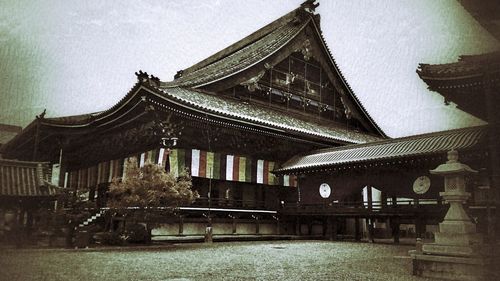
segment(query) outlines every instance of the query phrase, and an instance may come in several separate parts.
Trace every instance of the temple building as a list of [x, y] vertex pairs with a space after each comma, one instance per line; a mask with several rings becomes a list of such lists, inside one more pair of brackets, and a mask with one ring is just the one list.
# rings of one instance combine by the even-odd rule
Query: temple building
[[[323, 37], [314, 1], [308, 0], [296, 9], [228, 47], [186, 69], [180, 70], [170, 82], [141, 71], [137, 72], [137, 81], [117, 104], [104, 111], [75, 116], [49, 117], [42, 113], [19, 134], [1, 148], [4, 158], [26, 161], [50, 162], [58, 178], [51, 180], [60, 186], [75, 190], [89, 190], [89, 200], [95, 200], [97, 207], [105, 207], [107, 190], [112, 178], [125, 176], [127, 159], [135, 158], [139, 166], [149, 162], [156, 163], [177, 174], [186, 167], [193, 177], [193, 187], [202, 196], [191, 206], [180, 207], [181, 214], [156, 231], [157, 235], [203, 234], [208, 209], [212, 218], [215, 234], [282, 234], [334, 236], [338, 234], [359, 238], [367, 225], [370, 233], [399, 233], [401, 224], [416, 225], [417, 235], [424, 235], [426, 225], [437, 224], [444, 213], [438, 194], [443, 184], [427, 172], [442, 162], [448, 150], [459, 150], [463, 161], [477, 168], [486, 167], [484, 145], [488, 134], [483, 126], [395, 139], [389, 139], [368, 113], [343, 76]], [[470, 186], [480, 198], [481, 181]]]
[[488, 138], [483, 147], [487, 155], [484, 167], [486, 178], [482, 187], [486, 205], [488, 222], [488, 233], [490, 237], [494, 237], [500, 224], [500, 218], [497, 211], [500, 207], [500, 159], [500, 144], [498, 140], [500, 136], [500, 116], [497, 106], [500, 102], [500, 51], [478, 55], [461, 56], [457, 62], [436, 65], [420, 64], [417, 72], [421, 79], [427, 83], [430, 90], [440, 93], [444, 97], [446, 105], [453, 101], [461, 109], [489, 123], [486, 128], [488, 134]]

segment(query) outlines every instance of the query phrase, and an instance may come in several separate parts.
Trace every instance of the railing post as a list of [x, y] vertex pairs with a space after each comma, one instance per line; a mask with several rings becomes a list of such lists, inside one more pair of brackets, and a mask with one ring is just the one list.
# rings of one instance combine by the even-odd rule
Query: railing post
[[400, 240], [400, 229], [399, 218], [397, 217], [392, 217], [390, 220], [391, 227], [393, 239], [395, 244], [399, 244]]
[[371, 211], [373, 206], [371, 205], [373, 205], [372, 198], [372, 188], [371, 186], [367, 186], [367, 194], [368, 206], [368, 210]]
[[183, 215], [179, 215], [179, 235], [183, 235], [183, 217], [184, 219]]
[[354, 219], [355, 219], [355, 241], [360, 241], [361, 239], [360, 226], [359, 217], [356, 216]]
[[232, 233], [233, 235], [237, 233], [237, 220], [235, 215], [230, 215], [230, 218], [232, 218]]
[[301, 231], [300, 218], [299, 216], [296, 217], [295, 228], [295, 233], [297, 236], [301, 235]]

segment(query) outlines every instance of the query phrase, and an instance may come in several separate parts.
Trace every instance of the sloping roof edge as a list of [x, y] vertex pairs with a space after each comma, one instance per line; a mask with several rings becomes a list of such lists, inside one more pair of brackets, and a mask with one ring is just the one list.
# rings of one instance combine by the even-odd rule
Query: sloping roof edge
[[289, 173], [348, 164], [401, 158], [445, 152], [452, 149], [469, 149], [478, 145], [486, 133], [486, 125], [471, 127], [437, 132], [379, 141], [362, 144], [355, 144], [339, 147], [316, 150], [308, 153], [297, 155], [283, 164], [281, 168], [274, 171], [278, 173]]
[[294, 17], [297, 10], [301, 9], [301, 7], [295, 9], [276, 20], [275, 20], [254, 32], [247, 36], [208, 57], [189, 67], [180, 71], [186, 74], [197, 70], [213, 63], [237, 51], [254, 42], [267, 35], [282, 25], [286, 24], [290, 19]]
[[312, 21], [316, 31], [319, 37], [333, 66], [340, 78], [345, 87], [347, 88], [350, 95], [367, 118], [377, 131], [382, 137], [388, 137], [383, 130], [382, 130], [371, 116], [350, 86], [336, 62], [332, 54], [330, 49], [327, 44], [320, 27], [316, 21]]

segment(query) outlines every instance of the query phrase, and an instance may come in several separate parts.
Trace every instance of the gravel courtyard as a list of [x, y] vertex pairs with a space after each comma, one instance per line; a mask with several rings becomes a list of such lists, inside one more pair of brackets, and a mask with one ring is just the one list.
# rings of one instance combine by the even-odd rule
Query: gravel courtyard
[[129, 248], [77, 250], [46, 249], [34, 250], [0, 250], [0, 280], [16, 281], [21, 280], [235, 280], [431, 280], [423, 278], [418, 278], [411, 275], [411, 261], [406, 255], [411, 246], [402, 246], [361, 243], [317, 241], [275, 241], [273, 242], [237, 242], [206, 244], [184, 244], [147, 248]]

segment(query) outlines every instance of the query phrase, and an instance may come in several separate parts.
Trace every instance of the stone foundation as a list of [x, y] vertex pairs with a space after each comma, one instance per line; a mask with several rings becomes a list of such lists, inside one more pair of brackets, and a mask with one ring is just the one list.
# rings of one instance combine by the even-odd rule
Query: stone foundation
[[412, 252], [411, 255], [413, 259], [413, 274], [418, 276], [432, 278], [436, 278], [448, 280], [464, 280], [468, 281], [497, 280], [500, 276], [496, 275], [495, 270], [492, 263], [493, 259], [488, 259], [476, 257], [460, 257], [431, 255]]

